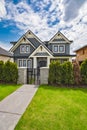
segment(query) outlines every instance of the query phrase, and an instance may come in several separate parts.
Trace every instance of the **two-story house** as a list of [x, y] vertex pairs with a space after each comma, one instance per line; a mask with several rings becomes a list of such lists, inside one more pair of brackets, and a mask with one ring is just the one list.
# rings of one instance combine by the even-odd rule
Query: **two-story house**
[[17, 63], [18, 67], [36, 68], [45, 67], [49, 67], [50, 62], [54, 60], [59, 60], [61, 63], [68, 60], [68, 61], [72, 61], [72, 57], [76, 55], [71, 55], [70, 52], [70, 44], [73, 42], [69, 40], [60, 32], [58, 32], [48, 41], [42, 42], [33, 32], [29, 30], [30, 31], [28, 31], [16, 42], [11, 42], [13, 45], [11, 49], [10, 48], [10, 52], [12, 52], [13, 53], [14, 61], [15, 62]]

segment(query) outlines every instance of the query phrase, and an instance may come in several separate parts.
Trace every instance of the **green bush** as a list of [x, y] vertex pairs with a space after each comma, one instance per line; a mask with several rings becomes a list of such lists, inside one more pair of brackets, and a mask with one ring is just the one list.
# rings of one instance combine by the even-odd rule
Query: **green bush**
[[50, 66], [49, 67], [49, 76], [48, 80], [49, 84], [54, 84], [56, 82], [55, 77], [55, 62], [51, 62]]
[[2, 61], [0, 61], [0, 82], [4, 81], [3, 80], [3, 72], [4, 62]]
[[87, 59], [84, 61], [83, 62], [81, 65], [81, 74], [82, 80], [82, 84], [87, 84]]
[[49, 75], [48, 82], [51, 84], [61, 84], [61, 67], [60, 62], [57, 61], [53, 61], [53, 63], [52, 61], [49, 67]]
[[54, 85], [63, 84], [70, 85], [74, 84], [74, 80], [73, 69], [72, 63], [68, 61], [63, 63], [64, 64], [60, 64], [60, 62], [56, 61], [55, 61], [51, 63], [49, 67], [49, 76], [48, 80], [49, 84], [56, 84]]
[[61, 67], [62, 73], [61, 71], [62, 77], [61, 75], [62, 83], [63, 84], [69, 85], [74, 84], [74, 80], [73, 69], [72, 63], [68, 61], [64, 62], [61, 66], [63, 67]]
[[7, 83], [17, 83], [18, 76], [18, 72], [17, 65], [16, 64], [9, 61], [7, 61], [4, 65], [3, 76], [4, 74], [4, 82]]

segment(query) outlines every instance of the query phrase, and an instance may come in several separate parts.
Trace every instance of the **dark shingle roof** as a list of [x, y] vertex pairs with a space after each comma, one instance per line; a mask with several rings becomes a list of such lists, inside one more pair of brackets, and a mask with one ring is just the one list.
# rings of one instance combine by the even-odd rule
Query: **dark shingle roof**
[[40, 45], [42, 44], [36, 39], [34, 38], [28, 38], [28, 39], [36, 48]]
[[0, 47], [0, 55], [11, 57], [12, 57], [12, 54], [8, 51]]

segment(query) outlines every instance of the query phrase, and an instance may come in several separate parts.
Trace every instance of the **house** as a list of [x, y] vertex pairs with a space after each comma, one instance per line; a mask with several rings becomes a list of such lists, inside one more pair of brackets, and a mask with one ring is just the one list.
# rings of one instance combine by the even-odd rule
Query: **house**
[[50, 62], [54, 60], [57, 60], [61, 62], [61, 63], [65, 61], [72, 61], [72, 57], [76, 55], [71, 55], [70, 52], [70, 46], [72, 42], [73, 41], [68, 40], [61, 32], [57, 32], [49, 41], [42, 42], [33, 32], [29, 30], [30, 31], [28, 31], [16, 42], [12, 42], [10, 43], [14, 45], [12, 47], [9, 51], [13, 53], [14, 62], [16, 62], [18, 66], [19, 67], [24, 68], [22, 67], [31, 68], [36, 68], [45, 67], [49, 67]]
[[13, 55], [11, 53], [0, 47], [0, 61], [4, 61], [5, 62], [9, 60], [9, 61], [13, 62]]
[[87, 45], [86, 45], [82, 47], [76, 50], [75, 49], [76, 55], [76, 60], [79, 64], [80, 65], [86, 58], [87, 60]]

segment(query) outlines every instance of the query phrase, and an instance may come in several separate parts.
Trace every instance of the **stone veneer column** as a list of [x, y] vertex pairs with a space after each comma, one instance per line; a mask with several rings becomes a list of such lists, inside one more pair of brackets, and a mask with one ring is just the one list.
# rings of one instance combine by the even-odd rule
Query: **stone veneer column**
[[40, 70], [40, 84], [48, 84], [48, 81], [49, 69], [48, 67], [41, 67]]
[[47, 57], [47, 67], [49, 67], [50, 63], [50, 57]]
[[21, 84], [27, 84], [27, 68], [18, 68], [18, 82], [16, 83]]

